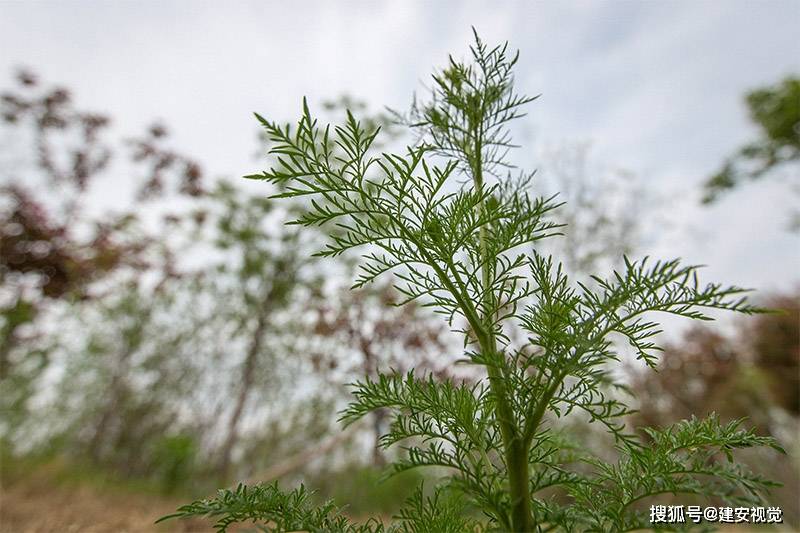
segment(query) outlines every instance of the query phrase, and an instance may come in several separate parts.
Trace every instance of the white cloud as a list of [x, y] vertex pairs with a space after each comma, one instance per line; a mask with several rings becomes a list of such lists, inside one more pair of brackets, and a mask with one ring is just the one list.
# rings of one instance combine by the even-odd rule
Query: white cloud
[[[251, 113], [256, 110], [282, 120], [296, 115], [301, 94], [316, 102], [346, 92], [379, 105], [405, 106], [433, 67], [443, 65], [448, 54], [465, 55], [474, 24], [488, 42], [507, 40], [522, 52], [518, 73], [520, 88], [528, 93], [543, 93], [524, 126], [538, 143], [568, 139], [592, 139], [598, 156], [642, 174], [659, 190], [686, 195], [670, 214], [679, 221], [681, 238], [661, 247], [668, 255], [702, 255], [725, 265], [726, 280], [749, 284], [796, 278], [797, 257], [772, 213], [784, 211], [793, 198], [779, 192], [738, 193], [713, 210], [700, 209], [693, 201], [700, 182], [723, 158], [752, 134], [740, 98], [746, 90], [800, 70], [800, 49], [795, 38], [800, 21], [800, 3], [792, 1], [746, 2], [533, 2], [346, 2], [229, 2], [225, 4], [198, 2], [120, 3], [84, 2], [5, 2], [0, 20], [0, 71], [6, 77], [17, 64], [29, 65], [48, 79], [73, 88], [82, 106], [110, 112], [130, 135], [156, 117], [170, 125], [180, 148], [203, 161], [213, 174], [239, 175], [258, 167], [253, 158], [255, 126]], [[534, 165], [531, 151], [516, 156]], [[709, 240], [697, 241], [691, 234], [702, 232]], [[749, 218], [741, 217], [745, 204]]]

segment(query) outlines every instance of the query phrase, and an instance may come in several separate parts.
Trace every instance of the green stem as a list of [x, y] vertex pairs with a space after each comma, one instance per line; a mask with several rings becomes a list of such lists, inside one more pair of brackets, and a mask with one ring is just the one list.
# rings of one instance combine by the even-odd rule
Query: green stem
[[[514, 413], [510, 403], [504, 378], [498, 366], [490, 364], [487, 368], [490, 386], [497, 403], [498, 422], [503, 442], [505, 461], [508, 473], [509, 488], [511, 499], [511, 521], [513, 532], [532, 532], [528, 454], [528, 444], [519, 433]], [[476, 332], [482, 352], [488, 356], [491, 361], [504, 362], [498, 350], [490, 312], [494, 307], [494, 295], [491, 290], [491, 279], [490, 260], [486, 244], [486, 228], [483, 224], [479, 229], [479, 241], [482, 263], [481, 272], [486, 315], [482, 317], [485, 323], [484, 333]], [[482, 155], [481, 134], [476, 135], [475, 160], [472, 168], [476, 190], [479, 195], [483, 193]], [[481, 203], [478, 208], [482, 211], [485, 207]]]

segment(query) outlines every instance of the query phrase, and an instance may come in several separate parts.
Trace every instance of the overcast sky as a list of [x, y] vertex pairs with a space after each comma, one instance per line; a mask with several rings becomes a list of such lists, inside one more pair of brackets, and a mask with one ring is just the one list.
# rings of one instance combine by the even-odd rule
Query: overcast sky
[[521, 92], [541, 95], [525, 120], [526, 144], [535, 148], [515, 155], [518, 161], [535, 168], [537, 148], [562, 142], [591, 141], [596, 158], [631, 170], [667, 200], [659, 203], [672, 229], [654, 234], [648, 251], [709, 265], [707, 277], [762, 289], [784, 289], [800, 279], [800, 241], [784, 230], [790, 207], [799, 200], [785, 184], [765, 183], [741, 189], [710, 210], [697, 205], [699, 186], [729, 153], [755, 136], [741, 99], [746, 91], [800, 71], [800, 1], [574, 2], [223, 2], [41, 2], [0, 0], [0, 79], [6, 88], [16, 66], [31, 66], [44, 80], [71, 87], [81, 107], [108, 112], [115, 120], [120, 135], [136, 133], [157, 118], [169, 125], [176, 147], [200, 160], [213, 175], [237, 176], [256, 170], [253, 110], [280, 121], [296, 117], [302, 94], [313, 104], [346, 93], [377, 106], [405, 107], [435, 66], [442, 66], [448, 54], [465, 55], [473, 24], [490, 44], [507, 40], [522, 52], [516, 81]]

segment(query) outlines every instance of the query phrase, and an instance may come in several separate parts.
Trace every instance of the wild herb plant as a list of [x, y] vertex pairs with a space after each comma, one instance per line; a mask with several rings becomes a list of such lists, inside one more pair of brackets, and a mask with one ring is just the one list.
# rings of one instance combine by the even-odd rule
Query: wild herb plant
[[[440, 314], [464, 336], [464, 363], [480, 366], [486, 377], [473, 384], [418, 375], [389, 373], [355, 384], [355, 399], [340, 417], [348, 425], [380, 408], [392, 411], [393, 421], [381, 445], [406, 444], [405, 458], [392, 465], [393, 472], [426, 466], [448, 470], [449, 474], [430, 495], [420, 488], [390, 526], [374, 520], [357, 525], [332, 504], [313, 506], [304, 487], [285, 494], [275, 485], [243, 486], [183, 507], [169, 517], [210, 516], [220, 532], [236, 521], [256, 521], [267, 531], [518, 531], [627, 531], [651, 527], [644, 506], [664, 494], [688, 494], [743, 505], [759, 502], [772, 483], [734, 462], [732, 451], [759, 445], [780, 449], [773, 439], [741, 429], [739, 422], [724, 424], [715, 417], [629, 433], [623, 419], [631, 412], [615, 390], [625, 388], [612, 371], [620, 356], [611, 336], [624, 337], [643, 363], [652, 367], [657, 361], [659, 327], [647, 315], [662, 312], [707, 321], [709, 308], [751, 314], [760, 310], [746, 302], [741, 288], [699, 283], [696, 266], [683, 266], [677, 261], [624, 260], [624, 267], [607, 279], [594, 276], [592, 285], [570, 282], [557, 260], [536, 251], [536, 242], [562, 232], [552, 217], [558, 206], [555, 198], [536, 198], [530, 193], [530, 175], [510, 176], [507, 153], [512, 146], [509, 125], [533, 99], [515, 93], [512, 71], [518, 56], [509, 54], [506, 46], [488, 47], [476, 36], [469, 64], [451, 58], [447, 67], [434, 75], [431, 99], [414, 105], [405, 123], [419, 133], [419, 142], [404, 153], [373, 153], [378, 130], [366, 130], [352, 114], [339, 127], [319, 126], [306, 103], [296, 128], [259, 118], [273, 144], [274, 168], [248, 178], [265, 180], [280, 187], [276, 198], [308, 198], [308, 209], [293, 223], [331, 228], [328, 244], [318, 255], [331, 258], [357, 248], [365, 253], [356, 289], [390, 273], [407, 301], [420, 300]], [[575, 411], [604, 426], [614, 439], [618, 459], [610, 462], [592, 453], [589, 443], [568, 444], [556, 421]], [[512, 343], [513, 331], [521, 332], [525, 343]], [[687, 528], [686, 524], [665, 525], [663, 529]]]

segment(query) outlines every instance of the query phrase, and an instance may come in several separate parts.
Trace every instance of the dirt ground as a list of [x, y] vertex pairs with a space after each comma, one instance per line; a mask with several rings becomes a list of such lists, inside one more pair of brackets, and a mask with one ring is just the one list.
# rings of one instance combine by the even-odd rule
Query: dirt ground
[[[66, 484], [56, 483], [45, 475], [40, 474], [3, 485], [0, 489], [0, 533], [163, 533], [214, 532], [210, 522], [196, 520], [190, 521], [170, 521], [164, 524], [153, 524], [154, 520], [173, 511], [186, 500], [137, 493], [117, 488], [103, 488], [88, 484]], [[744, 526], [719, 530], [725, 533], [745, 533], [764, 530]], [[253, 531], [252, 527], [243, 526], [230, 529], [238, 532]], [[778, 530], [772, 529], [767, 530], [786, 532], [793, 531], [784, 527]]]
[[152, 522], [159, 517], [171, 513], [184, 501], [167, 499], [152, 495], [125, 492], [118, 489], [102, 489], [98, 487], [77, 485], [63, 486], [41, 478], [20, 480], [2, 488], [0, 492], [0, 533], [121, 533], [208, 532], [213, 531], [209, 523], [200, 521], [174, 521], [157, 525]]

